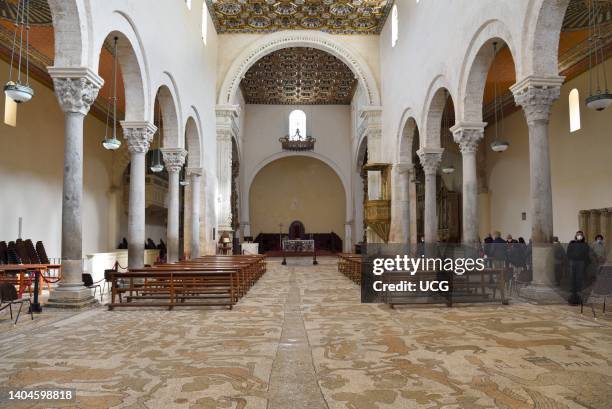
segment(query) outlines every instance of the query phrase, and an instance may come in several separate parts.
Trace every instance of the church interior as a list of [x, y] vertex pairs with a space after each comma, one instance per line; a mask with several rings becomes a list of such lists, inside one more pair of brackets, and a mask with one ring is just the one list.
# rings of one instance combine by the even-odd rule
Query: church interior
[[[612, 150], [612, 0], [138, 0], [0, 0], [0, 76], [5, 82], [0, 125], [0, 408], [394, 409], [411, 408], [611, 408], [612, 400]], [[372, 257], [382, 253], [457, 258], [474, 254], [485, 261], [485, 271], [450, 275], [450, 293], [370, 296]], [[447, 276], [440, 271], [418, 272], [431, 280]]]

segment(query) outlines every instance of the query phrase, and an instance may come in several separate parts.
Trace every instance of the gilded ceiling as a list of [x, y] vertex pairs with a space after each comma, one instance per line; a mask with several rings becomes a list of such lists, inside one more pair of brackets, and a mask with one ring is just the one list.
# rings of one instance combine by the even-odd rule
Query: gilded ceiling
[[206, 0], [211, 15], [218, 33], [258, 33], [292, 29], [305, 29], [320, 30], [336, 34], [378, 34], [382, 28], [392, 5], [393, 0], [221, 0], [217, 1]]
[[249, 69], [241, 82], [241, 87], [246, 103], [257, 104], [350, 104], [354, 93], [357, 82], [353, 73], [342, 61], [330, 54], [313, 48], [299, 47], [292, 47], [279, 50], [269, 54], [258, 61]]

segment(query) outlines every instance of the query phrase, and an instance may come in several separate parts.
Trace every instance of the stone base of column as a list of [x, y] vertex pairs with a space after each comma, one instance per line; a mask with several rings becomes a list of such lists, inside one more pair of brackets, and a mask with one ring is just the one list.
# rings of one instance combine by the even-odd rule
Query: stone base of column
[[552, 245], [542, 244], [538, 245], [534, 244], [532, 250], [532, 259], [533, 279], [531, 284], [524, 288], [520, 289], [520, 296], [524, 298], [544, 304], [552, 304], [567, 303], [568, 294], [564, 293], [561, 289], [554, 284], [554, 250]]
[[80, 284], [64, 284], [52, 290], [51, 294], [45, 305], [46, 307], [68, 309], [79, 309], [88, 308], [97, 303], [96, 299], [92, 296], [92, 290], [85, 287]]
[[[62, 280], [58, 286], [52, 290], [45, 306], [53, 308], [76, 309], [89, 308], [97, 302], [92, 295], [92, 290], [83, 286], [82, 282], [67, 282]], [[63, 259], [62, 266], [64, 278], [73, 277], [73, 281], [75, 276], [81, 277], [82, 265], [81, 260], [67, 260]]]

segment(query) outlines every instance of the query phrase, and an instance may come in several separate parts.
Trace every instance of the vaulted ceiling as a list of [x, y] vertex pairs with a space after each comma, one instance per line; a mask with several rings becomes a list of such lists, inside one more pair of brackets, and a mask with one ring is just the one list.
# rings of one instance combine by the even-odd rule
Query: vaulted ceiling
[[303, 47], [294, 47], [279, 50], [267, 55], [255, 63], [247, 72], [241, 83], [241, 87], [246, 103], [257, 104], [351, 104], [357, 81], [350, 68], [336, 57], [318, 49]]
[[305, 29], [320, 30], [336, 34], [376, 34], [380, 33], [393, 2], [392, 0], [221, 0], [217, 1], [206, 0], [211, 15], [218, 33], [261, 33], [291, 29]]

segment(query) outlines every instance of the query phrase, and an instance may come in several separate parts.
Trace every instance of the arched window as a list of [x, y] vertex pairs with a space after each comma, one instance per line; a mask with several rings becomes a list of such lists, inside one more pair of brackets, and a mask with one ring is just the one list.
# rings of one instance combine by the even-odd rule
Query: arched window
[[185, 0], [185, 2], [189, 10], [191, 10], [192, 0]]
[[293, 110], [289, 116], [289, 140], [297, 140], [306, 138], [306, 114], [301, 110]]
[[202, 11], [202, 39], [205, 46], [207, 42], [207, 33], [208, 21], [207, 6], [206, 2], [203, 2]]
[[580, 113], [580, 102], [579, 91], [576, 89], [572, 89], [569, 94], [569, 108], [570, 128], [570, 132], [574, 132], [580, 130], [581, 126]]
[[392, 8], [391, 25], [391, 43], [393, 48], [396, 44], [398, 39], [398, 13], [397, 6], [395, 3]]

